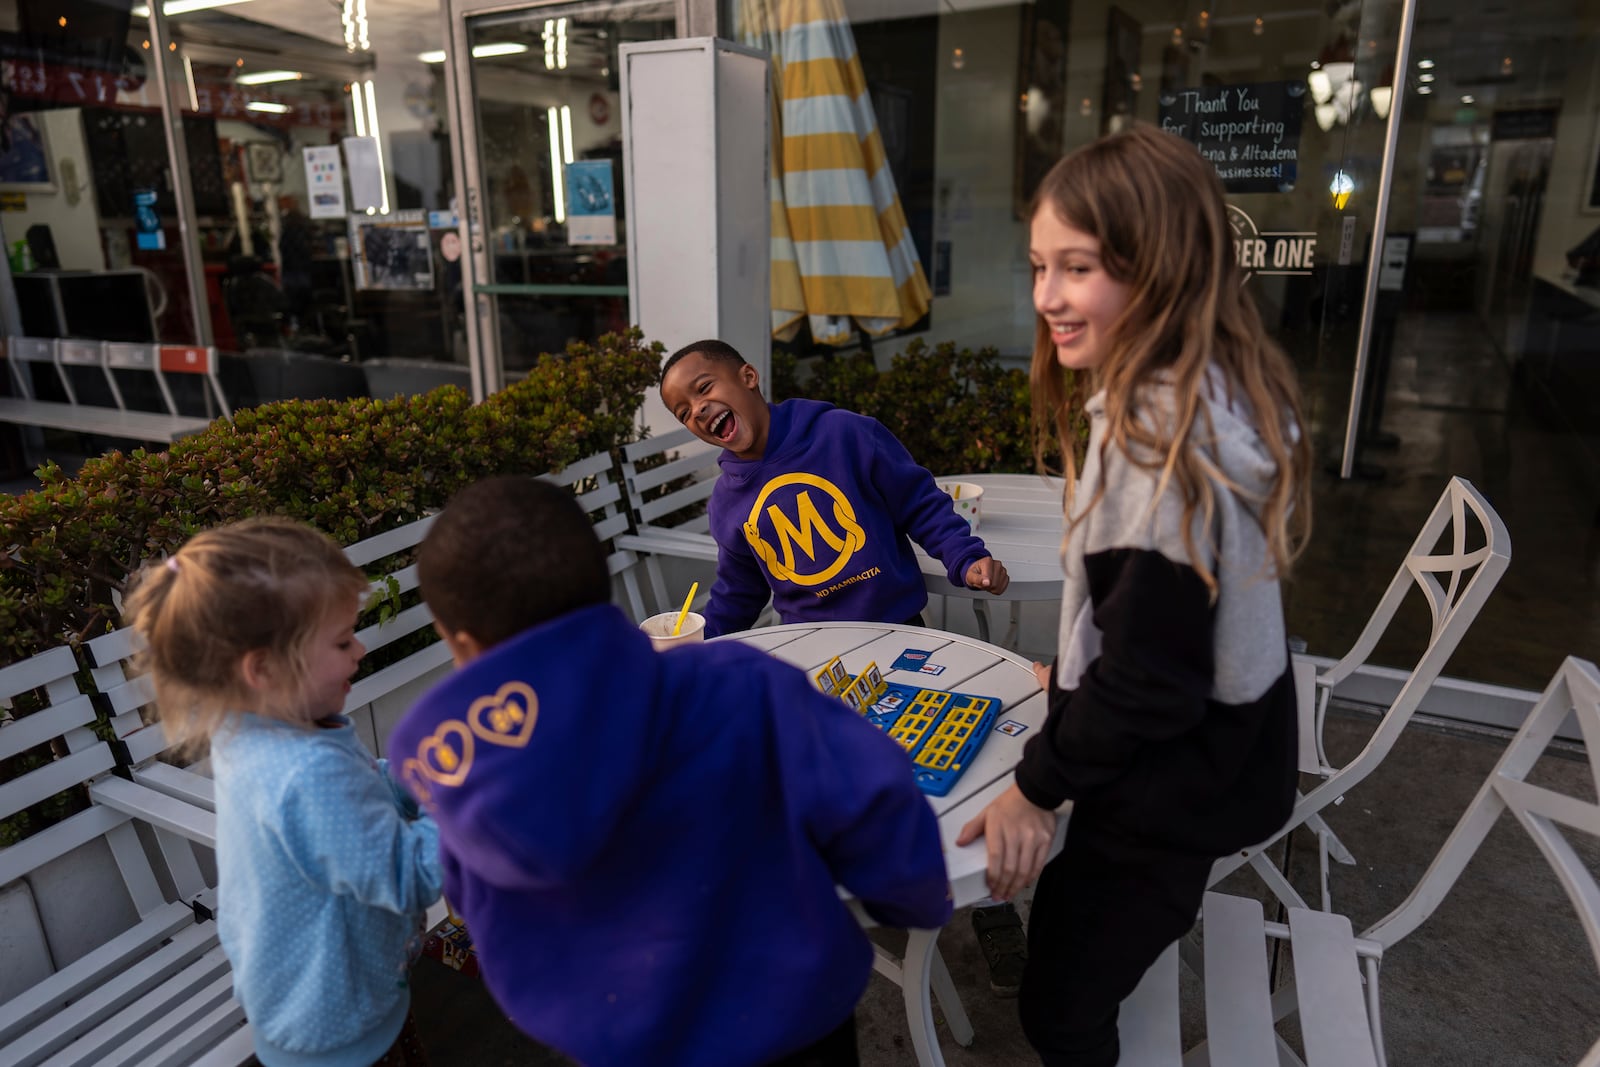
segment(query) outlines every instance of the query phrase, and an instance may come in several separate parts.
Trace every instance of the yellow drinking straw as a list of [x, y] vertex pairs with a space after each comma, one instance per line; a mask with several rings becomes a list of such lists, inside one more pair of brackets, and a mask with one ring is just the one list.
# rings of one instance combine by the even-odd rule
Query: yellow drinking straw
[[689, 609], [698, 587], [697, 581], [692, 584], [675, 624], [674, 628], [672, 632], [672, 636], [678, 636], [688, 613]]

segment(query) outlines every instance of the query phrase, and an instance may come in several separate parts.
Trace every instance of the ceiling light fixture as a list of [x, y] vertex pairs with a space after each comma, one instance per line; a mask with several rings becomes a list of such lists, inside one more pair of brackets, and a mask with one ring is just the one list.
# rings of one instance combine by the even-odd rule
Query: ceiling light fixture
[[[196, 11], [228, 6], [248, 2], [250, 0], [169, 0], [163, 4], [163, 15], [170, 17]], [[150, 6], [143, 4], [131, 8], [131, 14], [135, 17], [148, 19], [150, 13]]]
[[279, 70], [270, 70], [238, 75], [235, 80], [239, 85], [259, 85], [301, 80], [305, 79], [305, 74], [297, 71]]
[[249, 101], [244, 106], [247, 111], [276, 114], [286, 114], [291, 110], [290, 106], [281, 103], [261, 101]]
[[[503, 42], [475, 46], [472, 50], [472, 56], [478, 59], [522, 54], [529, 51], [528, 45], [512, 42]], [[422, 62], [430, 64], [444, 63], [447, 54], [442, 49], [418, 54], [417, 58]]]

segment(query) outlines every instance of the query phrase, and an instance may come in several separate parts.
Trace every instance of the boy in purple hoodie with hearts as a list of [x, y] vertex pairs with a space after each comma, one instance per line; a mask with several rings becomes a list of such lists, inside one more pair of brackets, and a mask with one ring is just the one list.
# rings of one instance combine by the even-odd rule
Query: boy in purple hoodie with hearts
[[456, 494], [418, 550], [419, 587], [459, 668], [408, 712], [389, 740], [389, 759], [438, 824], [446, 895], [470, 928], [489, 990], [519, 1029], [591, 1067], [801, 1067], [852, 1067], [857, 1061], [853, 1011], [873, 967], [871, 946], [835, 887], [849, 889], [873, 918], [888, 925], [934, 928], [948, 920], [952, 906], [936, 820], [900, 747], [839, 701], [819, 694], [803, 672], [735, 641], [698, 644], [662, 653], [613, 604], [604, 552], [582, 508], [564, 489], [533, 479], [504, 477], [483, 481]]

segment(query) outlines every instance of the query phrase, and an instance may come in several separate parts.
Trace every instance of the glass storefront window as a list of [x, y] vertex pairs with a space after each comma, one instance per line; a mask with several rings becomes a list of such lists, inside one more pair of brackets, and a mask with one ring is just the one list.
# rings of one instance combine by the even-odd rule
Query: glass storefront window
[[[10, 324], [11, 333], [44, 338], [105, 336], [107, 340], [195, 342], [196, 335], [184, 262], [178, 250], [177, 207], [159, 98], [150, 69], [150, 43], [139, 22], [123, 7], [75, 6], [71, 18], [37, 4], [0, 3], [0, 227], [11, 270], [20, 320]], [[87, 374], [80, 381], [87, 402], [112, 404], [105, 382]], [[61, 389], [52, 374], [34, 375], [41, 399], [59, 398]]]
[[475, 14], [464, 4], [465, 37], [471, 56], [463, 85], [470, 85], [473, 125], [463, 140], [469, 185], [481, 194], [484, 248], [479, 252], [475, 295], [480, 307], [485, 351], [497, 362], [502, 382], [518, 379], [542, 353], [561, 352], [570, 340], [591, 338], [628, 325], [626, 223], [620, 163], [622, 151], [618, 48], [623, 44], [669, 38], [675, 34], [676, 16], [672, 2], [623, 0]]

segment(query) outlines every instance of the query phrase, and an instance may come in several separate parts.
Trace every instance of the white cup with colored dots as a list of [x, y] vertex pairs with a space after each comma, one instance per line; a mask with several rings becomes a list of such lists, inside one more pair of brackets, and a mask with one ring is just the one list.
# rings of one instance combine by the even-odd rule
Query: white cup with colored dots
[[971, 530], [975, 533], [979, 526], [983, 488], [977, 484], [965, 482], [941, 482], [938, 487], [952, 498], [953, 505], [957, 513], [967, 521]]
[[682, 626], [675, 636], [673, 631], [681, 612], [675, 610], [649, 617], [640, 624], [642, 630], [649, 638], [657, 651], [663, 651], [686, 644], [704, 641], [705, 617], [698, 612], [689, 612], [684, 616]]

